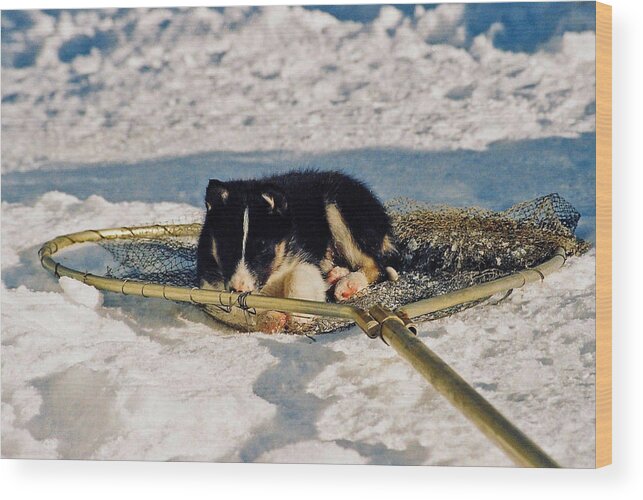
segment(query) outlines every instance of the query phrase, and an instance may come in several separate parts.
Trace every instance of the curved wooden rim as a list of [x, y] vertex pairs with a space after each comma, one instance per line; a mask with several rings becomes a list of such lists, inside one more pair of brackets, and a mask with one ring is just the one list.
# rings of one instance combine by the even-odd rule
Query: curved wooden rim
[[[102, 290], [137, 296], [208, 305], [230, 304], [243, 309], [279, 310], [286, 312], [353, 320], [367, 331], [373, 318], [367, 319], [368, 313], [352, 305], [284, 298], [156, 284], [142, 281], [107, 277], [79, 271], [57, 262], [52, 256], [61, 250], [75, 245], [106, 240], [171, 237], [197, 236], [202, 228], [198, 222], [190, 224], [154, 225], [87, 230], [59, 236], [43, 244], [39, 251], [39, 257], [43, 267], [58, 277], [66, 276]], [[495, 294], [522, 287], [528, 283], [539, 281], [562, 267], [566, 259], [565, 251], [559, 247], [550, 259], [536, 267], [523, 270], [499, 279], [405, 305], [397, 311], [409, 317], [414, 318], [491, 296]]]

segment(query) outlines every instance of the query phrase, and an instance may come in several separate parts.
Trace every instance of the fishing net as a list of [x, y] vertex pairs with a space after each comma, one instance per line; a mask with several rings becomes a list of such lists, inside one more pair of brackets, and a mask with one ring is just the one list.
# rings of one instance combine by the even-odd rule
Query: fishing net
[[[499, 278], [542, 263], [553, 256], [558, 248], [563, 248], [568, 256], [582, 254], [590, 245], [574, 235], [580, 216], [574, 207], [557, 194], [551, 194], [537, 199], [517, 204], [506, 210], [498, 212], [476, 208], [458, 208], [430, 205], [407, 199], [397, 199], [387, 204], [401, 258], [398, 281], [387, 281], [370, 286], [348, 301], [364, 310], [379, 304], [394, 310], [407, 304]], [[190, 287], [198, 286], [196, 275], [196, 236], [103, 240], [100, 244], [111, 253], [116, 266], [108, 270], [108, 276], [160, 284]], [[202, 306], [210, 315], [223, 322], [244, 330], [256, 330], [256, 312], [225, 304]], [[312, 334], [329, 332], [351, 326], [350, 320], [315, 318], [309, 322], [289, 328], [292, 333]], [[425, 315], [416, 320], [430, 320], [449, 315], [480, 302], [476, 301]], [[195, 222], [194, 234], [198, 234], [199, 223]]]

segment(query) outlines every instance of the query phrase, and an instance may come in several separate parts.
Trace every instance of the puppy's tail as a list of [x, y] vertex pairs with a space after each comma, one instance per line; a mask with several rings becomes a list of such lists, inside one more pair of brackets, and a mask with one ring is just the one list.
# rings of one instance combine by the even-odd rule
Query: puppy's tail
[[396, 281], [400, 278], [397, 269], [400, 269], [401, 261], [400, 255], [391, 237], [387, 235], [385, 238], [385, 243], [383, 246], [383, 254], [382, 258], [384, 274], [389, 281]]
[[385, 272], [388, 280], [391, 281], [396, 281], [399, 279], [399, 275], [396, 269], [391, 266], [386, 266], [385, 268]]

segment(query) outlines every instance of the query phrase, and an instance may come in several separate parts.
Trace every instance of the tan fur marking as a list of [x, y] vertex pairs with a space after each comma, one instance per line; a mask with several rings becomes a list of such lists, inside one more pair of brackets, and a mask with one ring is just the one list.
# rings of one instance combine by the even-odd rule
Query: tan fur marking
[[326, 274], [332, 270], [335, 267], [333, 249], [329, 246], [326, 251], [324, 256], [320, 262], [319, 266], [322, 272]]
[[338, 208], [335, 204], [328, 204], [326, 207], [326, 214], [332, 236], [337, 249], [348, 262], [353, 270], [361, 270], [366, 277], [369, 284], [376, 282], [380, 277], [380, 273], [377, 265], [374, 259], [360, 250], [352, 236], [351, 232]]
[[273, 197], [263, 192], [262, 197], [268, 204], [271, 210], [274, 209], [275, 205], [275, 202]]
[[281, 267], [284, 262], [286, 254], [286, 242], [282, 241], [275, 246], [275, 257], [272, 264], [271, 268], [273, 273]]
[[357, 268], [361, 264], [362, 256], [362, 252], [357, 246], [348, 227], [345, 222], [343, 217], [339, 210], [335, 204], [328, 204], [326, 207], [326, 215], [334, 242], [338, 250], [353, 268]]
[[389, 236], [390, 235], [386, 235], [383, 240], [382, 245], [382, 252], [383, 254], [387, 254], [395, 252], [396, 249]]
[[369, 284], [377, 282], [380, 278], [380, 272], [378, 267], [374, 259], [362, 253], [363, 257], [362, 265], [359, 270], [363, 272], [366, 277]]
[[332, 261], [325, 258], [320, 261], [320, 262], [319, 266], [322, 272], [326, 274], [328, 273], [335, 267], [333, 262]]

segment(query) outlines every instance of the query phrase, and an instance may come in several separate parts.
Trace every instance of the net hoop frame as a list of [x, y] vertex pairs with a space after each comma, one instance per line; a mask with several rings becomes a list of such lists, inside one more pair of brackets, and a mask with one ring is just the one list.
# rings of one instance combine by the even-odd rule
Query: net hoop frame
[[129, 279], [113, 278], [75, 270], [56, 261], [52, 256], [63, 249], [84, 243], [93, 243], [105, 240], [191, 236], [198, 236], [201, 230], [201, 223], [187, 224], [154, 225], [88, 230], [58, 236], [44, 243], [38, 253], [41, 265], [58, 278], [65, 276], [102, 290], [148, 298], [158, 298], [201, 305], [235, 306], [244, 309], [273, 310], [351, 320], [371, 338], [380, 338], [403, 358], [443, 396], [519, 466], [558, 468], [558, 464], [493, 406], [433, 351], [417, 337], [417, 330], [410, 320], [438, 311], [488, 298], [499, 293], [508, 293], [529, 283], [539, 282], [562, 267], [567, 259], [564, 248], [557, 248], [553, 256], [538, 266], [522, 270], [498, 279], [404, 305], [394, 312], [378, 304], [366, 311], [354, 305], [272, 297], [250, 294], [166, 285]]
[[[70, 268], [56, 261], [52, 256], [61, 250], [76, 245], [107, 240], [170, 237], [199, 236], [201, 223], [186, 224], [152, 225], [87, 230], [58, 236], [44, 243], [38, 253], [41, 265], [57, 277], [65, 276], [102, 290], [149, 298], [161, 298], [172, 301], [189, 302], [200, 305], [231, 305], [245, 309], [276, 310], [288, 313], [303, 314], [352, 320], [366, 331], [370, 328], [368, 313], [354, 305], [265, 296], [243, 293], [219, 291], [194, 287], [182, 287], [135, 280], [102, 276]], [[551, 258], [537, 266], [519, 271], [498, 279], [404, 305], [395, 311], [411, 319], [520, 288], [529, 283], [538, 282], [562, 267], [566, 260], [565, 249], [558, 247]]]

